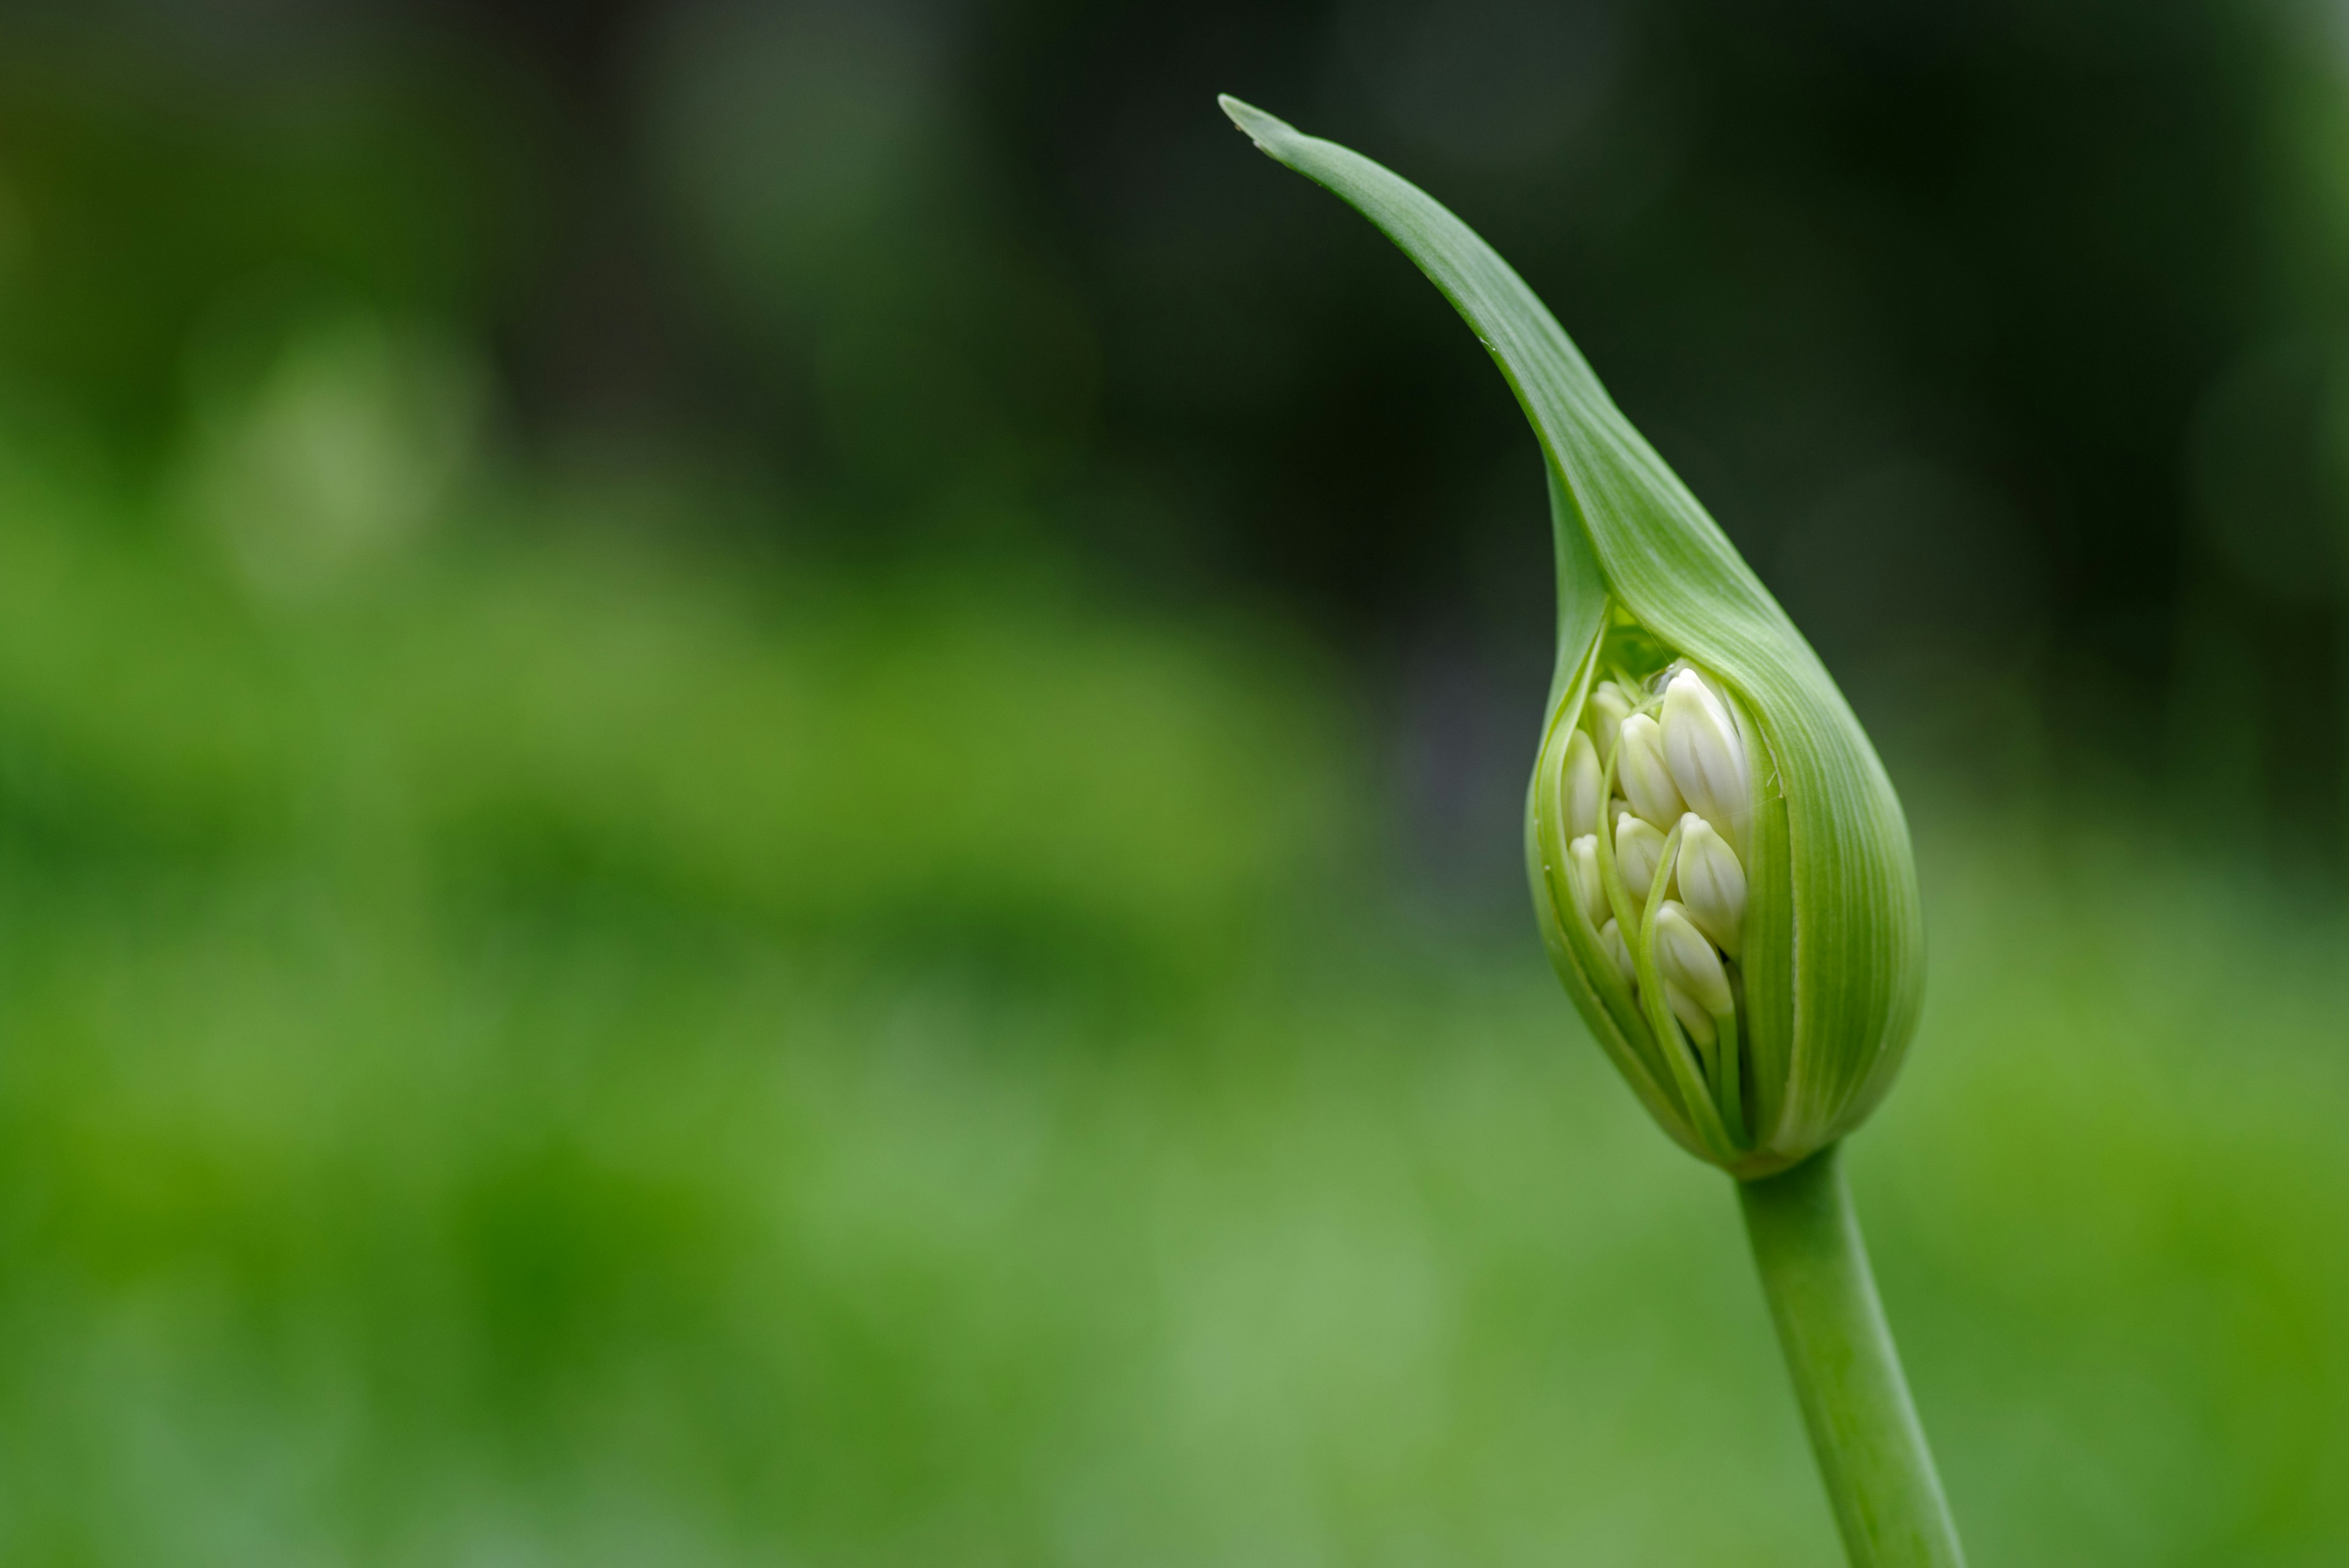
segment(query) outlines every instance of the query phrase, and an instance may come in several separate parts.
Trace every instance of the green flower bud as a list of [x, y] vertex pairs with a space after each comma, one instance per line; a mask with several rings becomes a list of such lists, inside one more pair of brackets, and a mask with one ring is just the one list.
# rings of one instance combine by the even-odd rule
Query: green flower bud
[[[1572, 342], [1520, 278], [1449, 211], [1377, 164], [1227, 99], [1224, 107], [1263, 151], [1343, 197], [1394, 239], [1469, 322], [1516, 392], [1547, 460], [1559, 597], [1557, 661], [1528, 802], [1527, 847], [1537, 911], [1558, 974], [1594, 1034], [1653, 1116], [1685, 1147], [1744, 1178], [1761, 1177], [1794, 1166], [1858, 1126], [1890, 1085], [1914, 1031], [1922, 978], [1921, 916], [1905, 819], [1887, 775], [1855, 717], [1812, 649], [1695, 498], [1610, 400]], [[1569, 846], [1588, 835], [1604, 900], [1591, 899]], [[1605, 833], [1590, 814], [1584, 739], [1599, 764]]]

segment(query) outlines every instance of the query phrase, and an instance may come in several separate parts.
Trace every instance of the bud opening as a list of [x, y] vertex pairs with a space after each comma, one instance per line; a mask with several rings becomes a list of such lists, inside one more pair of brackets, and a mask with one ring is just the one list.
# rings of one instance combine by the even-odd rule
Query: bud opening
[[[1585, 668], [1559, 712], [1537, 787], [1537, 808], [1572, 831], [1551, 898], [1568, 950], [1587, 957], [1586, 975], [1635, 1062], [1634, 1084], [1651, 1105], [1671, 1108], [1666, 1124], [1703, 1157], [1733, 1166], [1755, 1155], [1747, 1134], [1772, 1108], [1754, 1066], [1758, 1039], [1741, 961], [1748, 955], [1752, 878], [1748, 863], [1760, 779], [1775, 799], [1778, 785], [1756, 730], [1725, 686], [1619, 616]], [[1760, 988], [1770, 998], [1785, 994], [1784, 982]], [[1546, 778], [1552, 805], [1540, 805]]]

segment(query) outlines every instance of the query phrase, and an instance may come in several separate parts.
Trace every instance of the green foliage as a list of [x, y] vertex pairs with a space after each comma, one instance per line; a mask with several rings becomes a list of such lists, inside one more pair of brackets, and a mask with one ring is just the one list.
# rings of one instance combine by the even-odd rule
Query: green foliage
[[1085, 940], [1132, 957], [1203, 961], [1246, 938], [1261, 909], [1345, 837], [1347, 812], [1330, 809], [1338, 730], [1270, 640], [1215, 645], [1084, 605], [1048, 574], [1000, 566], [859, 587], [777, 570], [750, 579], [688, 553], [512, 522], [461, 545], [423, 546], [295, 604], [275, 599], [282, 573], [243, 574], [240, 544], [142, 526], [46, 493], [36, 474], [0, 462], [0, 677], [10, 697], [0, 717], [0, 799], [26, 853], [185, 857], [209, 870], [322, 856], [366, 875], [561, 899], [587, 886], [757, 917], [782, 927], [991, 941], [1023, 932]]
[[[848, 584], [715, 553], [479, 517], [295, 602], [244, 575], [233, 543], [21, 458], [7, 464], [0, 551], [0, 1563], [138, 1565], [551, 1561], [621, 1564], [1526, 1561], [1816, 1563], [1833, 1547], [1718, 1179], [1667, 1151], [1558, 1023], [1555, 988], [1533, 949], [1472, 955], [1403, 939], [1331, 853], [1366, 854], [1371, 787], [1325, 689], [1264, 635], [1115, 619], [1046, 574]], [[1961, 1520], [1987, 1562], [2330, 1562], [2349, 1538], [2332, 1461], [2349, 1442], [2349, 1386], [2324, 1346], [2349, 1307], [2343, 1223], [2340, 929], [2077, 830], [1927, 812], [1924, 856], [1938, 930], [1922, 1083], [1851, 1149], [1888, 1294]]]

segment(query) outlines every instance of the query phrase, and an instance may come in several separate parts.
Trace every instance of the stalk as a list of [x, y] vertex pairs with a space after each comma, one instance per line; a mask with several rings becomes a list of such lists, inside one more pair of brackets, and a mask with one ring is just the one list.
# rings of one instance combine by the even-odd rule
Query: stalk
[[1752, 1247], [1824, 1480], [1852, 1568], [1962, 1568], [1962, 1552], [1878, 1294], [1835, 1144], [1784, 1173], [1738, 1184]]

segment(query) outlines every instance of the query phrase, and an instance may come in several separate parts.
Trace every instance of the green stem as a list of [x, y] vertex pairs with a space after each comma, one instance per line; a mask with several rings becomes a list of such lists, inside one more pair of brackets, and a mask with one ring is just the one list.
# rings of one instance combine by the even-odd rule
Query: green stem
[[1839, 1146], [1832, 1146], [1800, 1165], [1773, 1177], [1740, 1184], [1742, 1203], [1757, 1265], [1852, 1568], [1961, 1568], [1963, 1558], [1950, 1512], [1886, 1323], [1839, 1162]]

